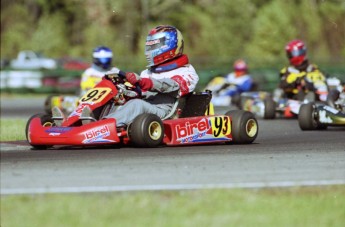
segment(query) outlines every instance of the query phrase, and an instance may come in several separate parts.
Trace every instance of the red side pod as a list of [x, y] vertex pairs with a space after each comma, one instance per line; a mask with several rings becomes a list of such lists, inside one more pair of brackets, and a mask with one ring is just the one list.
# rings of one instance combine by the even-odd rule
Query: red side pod
[[115, 144], [120, 142], [120, 139], [117, 134], [116, 127], [116, 123], [115, 119], [107, 119], [81, 126], [77, 127], [43, 127], [39, 118], [36, 118], [31, 121], [29, 128], [28, 135], [29, 141], [31, 145], [84, 145]]
[[232, 141], [231, 126], [231, 119], [229, 116], [221, 115], [214, 115], [212, 116], [206, 116], [187, 118], [183, 118], [170, 120], [166, 120], [163, 122], [165, 130], [165, 136], [163, 142], [167, 145], [174, 145], [197, 144], [201, 144], [221, 142], [227, 142]]

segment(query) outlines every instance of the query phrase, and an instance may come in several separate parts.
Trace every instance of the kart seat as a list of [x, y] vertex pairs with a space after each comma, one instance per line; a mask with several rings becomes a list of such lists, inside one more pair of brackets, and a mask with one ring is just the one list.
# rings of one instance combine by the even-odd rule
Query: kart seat
[[184, 96], [177, 99], [170, 114], [164, 118], [163, 119], [163, 120], [167, 119], [182, 118], [198, 116], [204, 116], [209, 106], [212, 96], [212, 92], [208, 90], [207, 90], [203, 92], [192, 92]]

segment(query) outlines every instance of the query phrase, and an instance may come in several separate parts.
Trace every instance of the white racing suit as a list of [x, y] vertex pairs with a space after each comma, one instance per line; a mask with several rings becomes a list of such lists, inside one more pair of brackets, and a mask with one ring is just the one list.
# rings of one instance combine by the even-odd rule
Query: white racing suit
[[172, 70], [159, 73], [154, 73], [147, 69], [141, 73], [140, 77], [152, 79], [153, 87], [148, 91], [143, 91], [143, 99], [134, 99], [130, 100], [124, 105], [119, 107], [112, 113], [108, 114], [105, 118], [115, 118], [118, 127], [130, 124], [139, 114], [146, 113], [151, 113], [156, 115], [161, 118], [163, 118], [169, 114], [178, 96], [182, 96], [192, 92], [195, 88], [199, 79], [199, 78], [193, 66], [189, 64]]

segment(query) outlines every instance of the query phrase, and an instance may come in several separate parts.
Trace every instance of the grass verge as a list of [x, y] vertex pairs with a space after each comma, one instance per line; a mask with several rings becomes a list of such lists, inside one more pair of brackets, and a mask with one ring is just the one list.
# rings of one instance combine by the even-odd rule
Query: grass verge
[[25, 131], [26, 124], [28, 119], [16, 118], [1, 118], [0, 121], [0, 141], [2, 142], [7, 141], [26, 140]]
[[54, 194], [10, 196], [1, 196], [1, 226], [9, 227], [14, 226], [72, 226], [76, 227], [97, 226], [191, 226], [257, 226], [330, 226], [334, 227], [341, 226], [345, 223], [345, 186], [333, 186], [331, 187], [309, 187], [274, 189], [246, 190], [230, 189], [178, 191], [144, 192], [131, 192], [72, 194]]

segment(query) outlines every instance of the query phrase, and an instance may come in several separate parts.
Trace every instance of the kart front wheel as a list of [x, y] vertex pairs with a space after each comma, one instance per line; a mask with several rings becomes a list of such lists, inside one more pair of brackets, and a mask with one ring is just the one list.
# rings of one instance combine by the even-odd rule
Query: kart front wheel
[[273, 99], [269, 98], [268, 98], [264, 100], [264, 119], [273, 119], [275, 118], [276, 110], [276, 105]]
[[321, 124], [317, 121], [316, 116], [317, 113], [316, 112], [315, 105], [312, 103], [309, 103], [301, 105], [298, 116], [298, 122], [301, 129], [302, 130], [310, 130], [325, 129], [328, 127], [326, 126]]
[[133, 144], [138, 147], [156, 147], [162, 144], [163, 140], [164, 132], [164, 128], [162, 120], [156, 115], [144, 113], [136, 117], [132, 123], [130, 124], [128, 132], [129, 136], [130, 139]]
[[236, 111], [229, 111], [224, 115], [230, 116], [232, 120], [232, 130], [233, 140], [232, 142], [236, 144], [249, 144], [253, 142], [256, 138], [258, 134], [259, 128], [257, 120], [254, 115], [254, 114], [248, 111], [238, 110], [234, 110]]
[[47, 114], [36, 114], [32, 116], [31, 116], [27, 122], [26, 126], [25, 131], [26, 138], [27, 140], [34, 149], [40, 150], [44, 150], [48, 148], [50, 146], [42, 145], [35, 145], [31, 144], [29, 137], [29, 127], [31, 123], [31, 121], [35, 118], [40, 118], [41, 122], [41, 125], [44, 127], [49, 127], [53, 126], [54, 123], [52, 119], [51, 115]]

